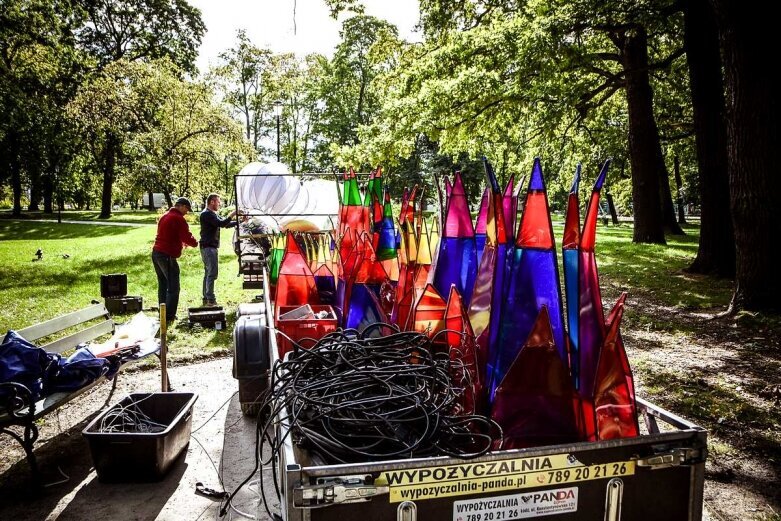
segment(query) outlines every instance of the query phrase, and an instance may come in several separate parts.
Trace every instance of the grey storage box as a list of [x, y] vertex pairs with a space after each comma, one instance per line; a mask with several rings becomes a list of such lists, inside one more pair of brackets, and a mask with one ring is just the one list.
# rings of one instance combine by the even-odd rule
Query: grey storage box
[[[144, 482], [161, 480], [188, 444], [190, 439], [193, 406], [198, 397], [195, 393], [173, 392], [169, 393], [135, 393], [131, 394], [93, 420], [82, 432], [89, 443], [93, 461], [100, 482]], [[105, 425], [104, 419], [110, 414], [133, 406], [154, 422], [166, 427], [160, 432], [101, 432], [101, 425]]]

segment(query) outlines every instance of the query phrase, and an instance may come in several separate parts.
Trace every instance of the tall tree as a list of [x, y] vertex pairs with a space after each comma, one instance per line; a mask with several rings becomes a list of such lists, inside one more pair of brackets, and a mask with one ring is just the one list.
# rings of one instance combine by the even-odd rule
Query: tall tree
[[777, 173], [781, 144], [779, 140], [779, 99], [775, 91], [774, 71], [767, 61], [767, 51], [775, 46], [774, 19], [768, 11], [756, 5], [749, 9], [745, 3], [734, 0], [710, 0], [717, 16], [724, 65], [726, 93], [727, 149], [731, 209], [736, 243], [736, 283], [731, 308], [756, 310], [779, 309], [779, 296], [781, 292], [781, 271], [777, 267], [778, 239], [781, 235], [781, 213], [777, 208], [777, 199], [781, 189], [781, 177]]
[[629, 118], [629, 138], [634, 210], [634, 231], [633, 238], [635, 242], [665, 243], [663, 224], [662, 187], [659, 169], [663, 162], [658, 130], [653, 112], [653, 93], [650, 87], [647, 32], [641, 24], [625, 29], [614, 29], [609, 35], [619, 50], [625, 77], [625, 85]]
[[198, 48], [205, 31], [200, 10], [194, 7], [186, 0], [85, 0], [81, 3], [89, 19], [80, 32], [80, 43], [97, 61], [98, 68], [102, 68], [111, 63], [123, 59], [127, 61], [148, 60], [167, 57], [182, 70], [192, 73], [196, 72], [195, 61], [198, 55]]
[[231, 106], [244, 125], [246, 139], [260, 152], [260, 139], [268, 133], [267, 125], [271, 98], [271, 73], [270, 62], [272, 54], [271, 50], [259, 48], [251, 42], [244, 30], [238, 30], [235, 46], [219, 54], [220, 62], [213, 71], [213, 75], [217, 80], [225, 102]]
[[31, 185], [30, 209], [36, 209], [40, 194], [50, 195], [52, 166], [56, 163], [62, 132], [55, 129], [64, 124], [63, 107], [72, 94], [79, 77], [79, 56], [74, 47], [74, 30], [81, 21], [80, 12], [68, 1], [10, 0], [3, 3], [0, 13], [0, 112], [3, 116], [0, 121], [0, 182], [6, 174], [10, 178], [13, 195], [13, 213], [17, 215], [21, 212], [21, 202], [24, 174]]
[[384, 46], [393, 44], [397, 39], [397, 30], [395, 26], [372, 16], [357, 15], [344, 20], [340, 34], [341, 40], [327, 69], [322, 84], [322, 96], [324, 103], [321, 123], [318, 127], [318, 133], [336, 147], [346, 145], [354, 145], [359, 142], [358, 129], [360, 125], [367, 125], [375, 119], [380, 109], [380, 100], [377, 89], [372, 89], [372, 82], [382, 72], [389, 69], [392, 64], [387, 60], [388, 55], [380, 50]]
[[[120, 59], [129, 62], [167, 57], [183, 71], [194, 72], [198, 50], [205, 28], [199, 9], [193, 7], [185, 0], [86, 0], [83, 4], [89, 20], [80, 33], [80, 44], [95, 58], [99, 71]], [[109, 132], [101, 139], [106, 148], [100, 161], [103, 183], [100, 218], [107, 218], [112, 214], [112, 191], [116, 173], [116, 160], [122, 144], [118, 136]]]
[[272, 67], [274, 98], [282, 102], [281, 126], [282, 160], [289, 165], [292, 173], [316, 170], [330, 170], [328, 142], [322, 137], [322, 121], [325, 104], [322, 99], [324, 75], [329, 63], [323, 55], [311, 54], [301, 59], [291, 54], [280, 54], [272, 57]]
[[[398, 67], [378, 83], [384, 83], [383, 117], [376, 125], [367, 125], [361, 133], [379, 147], [396, 150], [401, 157], [415, 146], [413, 137], [423, 132], [450, 154], [466, 151], [475, 156], [495, 150], [499, 158], [517, 173], [533, 156], [544, 152], [547, 164], [559, 165], [563, 150], [584, 154], [586, 148], [593, 150], [595, 135], [606, 134], [602, 117], [617, 99], [625, 103], [619, 123], [626, 119], [634, 198], [635, 242], [664, 242], [665, 223], [675, 232], [680, 232], [674, 212], [655, 109], [650, 73], [667, 69], [684, 53], [679, 46], [660, 44], [675, 41], [680, 32], [681, 16], [669, 18], [673, 2], [616, 2], [609, 5], [591, 0], [565, 1], [556, 0], [447, 2], [438, 0], [425, 0], [421, 3], [425, 43], [408, 46], [400, 52]], [[391, 131], [393, 140], [382, 136]]]
[[684, 4], [685, 33], [684, 38], [689, 71], [698, 166], [701, 213], [701, 224], [698, 253], [689, 270], [696, 273], [713, 274], [724, 277], [733, 277], [735, 273], [735, 240], [730, 211], [726, 125], [724, 118], [725, 99], [716, 17], [708, 0], [686, 0]]

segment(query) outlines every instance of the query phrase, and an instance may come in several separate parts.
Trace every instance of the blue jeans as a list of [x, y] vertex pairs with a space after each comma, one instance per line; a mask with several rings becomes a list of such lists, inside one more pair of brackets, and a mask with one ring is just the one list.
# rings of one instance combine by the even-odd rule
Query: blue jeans
[[166, 319], [170, 321], [175, 318], [178, 305], [180, 289], [180, 271], [178, 263], [175, 258], [163, 253], [153, 250], [152, 255], [152, 260], [156, 273], [158, 281], [158, 303], [166, 303]]
[[201, 247], [200, 251], [204, 267], [203, 290], [203, 300], [216, 301], [214, 290], [215, 281], [218, 276], [218, 249], [210, 247]]

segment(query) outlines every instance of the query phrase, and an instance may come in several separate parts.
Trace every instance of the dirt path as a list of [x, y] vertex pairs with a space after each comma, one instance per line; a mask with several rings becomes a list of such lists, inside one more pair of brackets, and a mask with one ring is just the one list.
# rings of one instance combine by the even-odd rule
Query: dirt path
[[[623, 333], [640, 395], [710, 430], [705, 495], [705, 520], [780, 520], [781, 505], [781, 380], [781, 349], [778, 324], [763, 323], [749, 316], [725, 320], [709, 320], [709, 310], [683, 310], [661, 306], [650, 294], [634, 291], [628, 300]], [[162, 483], [130, 486], [98, 484], [80, 429], [97, 413], [107, 396], [109, 385], [102, 385], [49, 417], [41, 427], [41, 438], [36, 451], [49, 483], [61, 479], [57, 467], [70, 477], [67, 482], [48, 488], [43, 497], [33, 503], [26, 488], [28, 477], [23, 451], [7, 437], [0, 440], [0, 519], [35, 520], [105, 519], [172, 520], [215, 519], [219, 504], [193, 494], [196, 480], [219, 489], [218, 466], [228, 491], [243, 480], [252, 468], [253, 422], [242, 418], [235, 395], [236, 383], [230, 375], [231, 359], [220, 359], [171, 369], [172, 383], [177, 390], [193, 390], [199, 393], [192, 428], [203, 425], [189, 446], [187, 455]], [[159, 371], [154, 370], [123, 374], [114, 401], [131, 391], [156, 390], [159, 386]], [[258, 513], [258, 495], [244, 490], [235, 505], [242, 511]], [[621, 288], [608, 285], [605, 289], [605, 303], [614, 301]]]
[[[233, 490], [252, 470], [255, 460], [251, 457], [254, 446], [254, 422], [241, 415], [236, 393], [237, 383], [231, 376], [231, 359], [221, 359], [171, 369], [171, 382], [176, 391], [195, 391], [200, 396], [194, 407], [193, 435], [185, 457], [179, 459], [164, 480], [158, 483], [134, 484], [101, 484], [93, 469], [88, 447], [80, 432], [88, 420], [94, 417], [107, 397], [110, 385], [102, 385], [63, 408], [59, 414], [53, 415], [41, 426], [41, 441], [36, 447], [36, 454], [44, 473], [44, 482], [51, 483], [64, 479], [60, 471], [69, 477], [66, 482], [47, 487], [41, 497], [33, 498], [28, 489], [29, 475], [23, 452], [8, 438], [1, 439], [2, 449], [0, 460], [0, 520], [86, 520], [190, 521], [216, 519], [220, 504], [195, 494], [195, 483], [199, 481], [214, 489], [221, 489], [219, 472], [226, 490]], [[130, 392], [159, 391], [159, 370], [122, 374], [113, 402]], [[258, 513], [258, 496], [245, 488], [233, 504], [246, 513]]]
[[[706, 469], [705, 506], [713, 518], [719, 520], [781, 520], [781, 387], [781, 341], [778, 323], [758, 320], [750, 314], [726, 319], [712, 319], [720, 310], [683, 310], [660, 305], [651, 294], [635, 291], [629, 298], [622, 330], [639, 394], [709, 430], [709, 452]], [[607, 288], [606, 302], [612, 302], [618, 295], [617, 288]]]

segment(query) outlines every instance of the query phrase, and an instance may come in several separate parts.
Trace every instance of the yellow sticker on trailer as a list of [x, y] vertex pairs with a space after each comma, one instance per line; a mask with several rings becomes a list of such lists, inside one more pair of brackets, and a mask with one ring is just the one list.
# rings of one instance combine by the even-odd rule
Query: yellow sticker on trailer
[[633, 475], [635, 471], [635, 461], [623, 461], [590, 465], [583, 465], [572, 455], [561, 454], [556, 455], [460, 464], [447, 466], [397, 470], [385, 472], [382, 476], [390, 488], [390, 502], [414, 501], [446, 497], [523, 489]]

